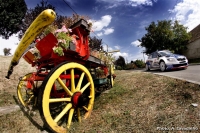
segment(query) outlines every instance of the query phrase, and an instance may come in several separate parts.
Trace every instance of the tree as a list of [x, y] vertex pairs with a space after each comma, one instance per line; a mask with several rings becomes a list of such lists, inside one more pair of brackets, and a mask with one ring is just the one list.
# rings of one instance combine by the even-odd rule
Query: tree
[[28, 9], [24, 18], [23, 24], [22, 24], [20, 32], [18, 37], [20, 38], [18, 39], [22, 38], [23, 35], [27, 29], [30, 25], [40, 13], [46, 9], [50, 9], [55, 10], [55, 7], [50, 4], [48, 4], [48, 0], [44, 1], [46, 0], [42, 0], [39, 5], [38, 3], [37, 6], [33, 9]]
[[9, 48], [5, 48], [3, 49], [4, 55], [5, 56], [7, 56], [11, 54], [10, 51], [12, 50]]
[[137, 60], [136, 59], [135, 64], [138, 68], [144, 68], [145, 67], [145, 63], [141, 60]]
[[[51, 9], [55, 11], [55, 7], [47, 2], [49, 1], [47, 0], [41, 0], [40, 4], [36, 4], [38, 5], [36, 7], [32, 9], [28, 9], [26, 14], [22, 25], [21, 30], [18, 37], [19, 37], [20, 40], [27, 29], [30, 25], [40, 13], [46, 9]], [[60, 28], [64, 25], [69, 28], [70, 28], [71, 24], [72, 25], [79, 20], [82, 19], [88, 20], [90, 18], [87, 16], [82, 16], [77, 14], [73, 14], [72, 17], [70, 17], [59, 15], [57, 13], [56, 17], [57, 16], [55, 21], [54, 21], [52, 25], [54, 26], [52, 27]]]
[[0, 0], [0, 30], [0, 34], [3, 38], [7, 39], [12, 35], [20, 31], [21, 27], [19, 26], [22, 24], [22, 20], [24, 17], [27, 10], [27, 6], [24, 0]]
[[179, 24], [178, 21], [175, 21], [172, 25], [172, 21], [168, 20], [164, 20], [162, 21], [158, 21], [158, 23], [153, 22], [147, 27], [144, 29], [148, 32], [139, 40], [141, 42], [140, 46], [145, 47], [146, 49], [145, 53], [148, 54], [157, 50], [161, 50], [166, 49], [173, 51], [177, 53], [181, 53], [183, 50], [187, 49], [186, 45], [187, 45], [189, 40], [190, 40], [191, 35], [188, 33], [187, 32], [187, 28], [182, 25]]
[[90, 37], [89, 41], [89, 45], [92, 50], [94, 50], [94, 49], [98, 51], [101, 50], [102, 50], [102, 39], [99, 39], [94, 36], [95, 37]]
[[124, 57], [120, 56], [119, 57], [115, 62], [115, 65], [120, 66], [122, 68], [124, 68], [125, 64], [125, 60]]

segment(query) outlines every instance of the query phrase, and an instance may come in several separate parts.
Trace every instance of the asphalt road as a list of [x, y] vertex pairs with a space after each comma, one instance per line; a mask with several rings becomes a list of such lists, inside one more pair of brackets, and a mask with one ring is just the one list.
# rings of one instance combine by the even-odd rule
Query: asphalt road
[[170, 77], [183, 80], [197, 84], [199, 84], [200, 86], [200, 65], [191, 65], [185, 70], [176, 70], [164, 72], [160, 72], [160, 70], [152, 70], [148, 72], [150, 72], [156, 74]]

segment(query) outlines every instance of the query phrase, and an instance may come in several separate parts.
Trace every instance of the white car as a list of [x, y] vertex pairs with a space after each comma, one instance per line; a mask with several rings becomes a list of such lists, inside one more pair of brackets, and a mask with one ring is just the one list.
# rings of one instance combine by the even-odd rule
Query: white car
[[174, 54], [171, 52], [167, 50], [161, 50], [163, 51], [158, 51], [154, 52], [149, 55], [147, 60], [146, 63], [146, 69], [147, 71], [153, 69], [160, 69], [162, 72], [167, 70], [178, 69], [186, 69], [188, 66], [188, 61], [186, 57], [182, 55]]

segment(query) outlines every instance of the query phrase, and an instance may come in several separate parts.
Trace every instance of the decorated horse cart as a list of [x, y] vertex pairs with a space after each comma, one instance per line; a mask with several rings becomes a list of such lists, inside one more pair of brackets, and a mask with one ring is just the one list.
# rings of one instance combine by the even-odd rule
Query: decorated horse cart
[[[31, 65], [36, 68], [36, 72], [29, 73], [20, 78], [17, 88], [17, 93], [19, 100], [23, 107], [30, 110], [35, 107], [39, 109], [41, 118], [49, 129], [54, 132], [65, 132], [69, 129], [72, 122], [75, 121], [81, 122], [80, 121], [89, 117], [94, 105], [95, 93], [113, 87], [115, 77], [112, 62], [106, 62], [92, 55], [90, 49], [88, 42], [88, 38], [90, 31], [88, 23], [83, 19], [81, 19], [70, 27], [71, 31], [67, 32], [66, 36], [72, 38], [66, 43], [59, 40], [57, 35], [50, 32], [36, 42], [34, 46], [30, 48], [30, 44], [44, 31], [44, 29], [54, 21], [56, 16], [54, 10], [47, 9], [40, 14], [29, 27], [21, 40], [15, 52], [10, 64], [6, 78], [9, 78], [12, 73], [14, 68], [19, 62], [20, 58], [24, 58]], [[59, 30], [67, 31], [64, 28]], [[63, 31], [58, 31], [57, 34], [61, 33]], [[63, 43], [68, 45], [58, 45]]]

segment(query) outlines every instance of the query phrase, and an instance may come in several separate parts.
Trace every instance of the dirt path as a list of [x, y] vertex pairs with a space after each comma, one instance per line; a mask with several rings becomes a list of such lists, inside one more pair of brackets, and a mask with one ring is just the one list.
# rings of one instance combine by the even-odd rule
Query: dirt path
[[21, 108], [17, 105], [12, 105], [10, 106], [0, 107], [0, 116], [10, 113], [14, 111], [16, 111], [20, 109]]

